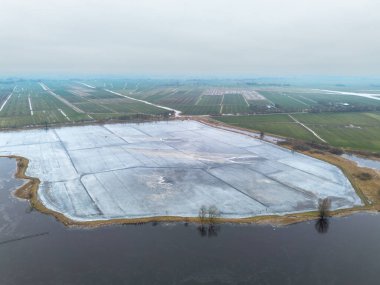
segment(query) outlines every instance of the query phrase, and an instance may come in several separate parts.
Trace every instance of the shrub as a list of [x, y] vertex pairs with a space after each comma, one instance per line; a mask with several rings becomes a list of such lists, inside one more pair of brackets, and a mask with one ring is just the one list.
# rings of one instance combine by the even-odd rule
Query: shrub
[[298, 151], [308, 151], [312, 149], [308, 146], [304, 144], [296, 144], [292, 146], [292, 149]]
[[371, 174], [366, 172], [362, 172], [358, 174], [357, 173], [356, 177], [361, 180], [364, 181], [371, 180], [373, 178]]
[[339, 148], [332, 148], [328, 151], [331, 153], [337, 155], [341, 155], [345, 152], [341, 149]]

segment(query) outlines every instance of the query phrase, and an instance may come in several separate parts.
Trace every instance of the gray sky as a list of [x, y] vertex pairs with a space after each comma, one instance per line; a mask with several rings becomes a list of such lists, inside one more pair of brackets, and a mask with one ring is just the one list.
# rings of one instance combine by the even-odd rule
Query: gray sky
[[380, 0], [374, 0], [166, 0], [13, 0], [0, 0], [0, 74], [86, 74], [209, 75], [345, 75], [380, 76]]

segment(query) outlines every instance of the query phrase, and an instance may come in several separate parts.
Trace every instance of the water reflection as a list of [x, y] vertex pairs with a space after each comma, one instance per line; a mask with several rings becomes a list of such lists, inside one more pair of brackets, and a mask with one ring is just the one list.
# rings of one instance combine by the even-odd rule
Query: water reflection
[[329, 222], [328, 218], [321, 218], [317, 220], [315, 224], [315, 228], [318, 233], [323, 234], [327, 233], [329, 228]]
[[[378, 260], [380, 253], [379, 241], [380, 233], [380, 215], [357, 214], [344, 218], [324, 218], [311, 223], [300, 223], [289, 226], [276, 228], [266, 225], [237, 225], [204, 223], [203, 227], [190, 223], [138, 223], [126, 226], [117, 225], [88, 229], [74, 227], [67, 228], [50, 216], [34, 211], [26, 214], [28, 203], [14, 198], [10, 192], [23, 183], [14, 181], [15, 161], [0, 160], [0, 284], [63, 284], [78, 285], [117, 284], [285, 284], [378, 284], [380, 268]], [[329, 228], [329, 234], [322, 236], [318, 233], [326, 233]]]
[[219, 225], [211, 224], [209, 225], [201, 225], [197, 227], [197, 229], [201, 237], [216, 237], [220, 231], [221, 227]]

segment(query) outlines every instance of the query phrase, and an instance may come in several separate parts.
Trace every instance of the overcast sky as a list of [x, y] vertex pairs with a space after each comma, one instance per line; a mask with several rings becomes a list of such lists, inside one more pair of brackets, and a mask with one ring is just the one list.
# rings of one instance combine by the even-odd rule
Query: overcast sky
[[347, 75], [380, 76], [380, 0], [168, 0], [0, 0], [0, 75], [27, 74], [136, 74], [159, 75], [253, 75], [278, 76], [301, 75]]

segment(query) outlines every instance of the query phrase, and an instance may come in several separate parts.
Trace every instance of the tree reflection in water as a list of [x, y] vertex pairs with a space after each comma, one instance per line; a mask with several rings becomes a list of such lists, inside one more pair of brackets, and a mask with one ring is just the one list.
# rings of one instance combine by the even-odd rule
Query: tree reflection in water
[[216, 237], [218, 234], [220, 230], [220, 226], [218, 226], [214, 224], [210, 224], [208, 225], [201, 225], [197, 227], [197, 229], [201, 237]]
[[329, 222], [328, 218], [320, 218], [316, 221], [315, 226], [315, 228], [318, 233], [323, 234], [327, 233], [329, 228]]

